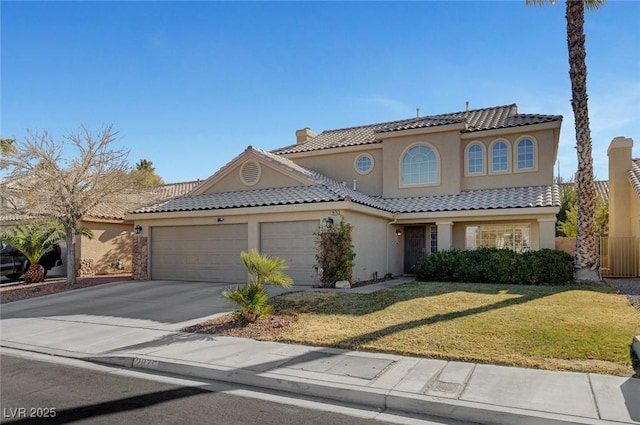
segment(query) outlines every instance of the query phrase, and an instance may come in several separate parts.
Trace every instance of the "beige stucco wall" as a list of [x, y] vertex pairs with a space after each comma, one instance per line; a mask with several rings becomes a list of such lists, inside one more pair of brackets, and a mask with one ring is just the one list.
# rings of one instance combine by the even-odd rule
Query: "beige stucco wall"
[[[613, 139], [607, 151], [609, 164], [609, 237], [626, 237], [631, 235], [638, 236], [638, 226], [634, 217], [637, 217], [638, 212], [636, 207], [637, 197], [627, 177], [627, 173], [632, 167], [632, 154], [633, 140], [621, 137]], [[632, 208], [637, 210], [633, 212]]]
[[[469, 145], [475, 142], [483, 143], [485, 151], [484, 162], [485, 174], [468, 176], [463, 172], [461, 190], [486, 189], [500, 187], [515, 187], [545, 185], [553, 184], [555, 141], [555, 131], [550, 129], [526, 133], [513, 133], [499, 136], [477, 137], [463, 140], [460, 147], [460, 157], [465, 168], [466, 166], [465, 151]], [[510, 146], [510, 168], [509, 172], [497, 174], [491, 174], [490, 170], [491, 144], [498, 140], [503, 140], [508, 142]], [[536, 156], [536, 166], [533, 171], [517, 171], [517, 142], [525, 136], [530, 138], [537, 145], [535, 150]]]
[[[434, 195], [459, 193], [461, 188], [461, 168], [462, 162], [459, 155], [460, 137], [460, 131], [451, 131], [418, 135], [412, 135], [388, 139], [383, 141], [383, 156], [384, 168], [383, 197], [390, 198]], [[428, 144], [435, 150], [439, 160], [439, 184], [435, 185], [400, 187], [400, 170], [401, 160], [404, 154], [410, 147], [423, 143]]]
[[[152, 214], [138, 217], [135, 222], [143, 227], [142, 235], [150, 237], [148, 246], [151, 246], [153, 234], [149, 232], [149, 226], [188, 226], [220, 223], [220, 225], [239, 223], [246, 223], [248, 227], [248, 249], [260, 249], [260, 223], [317, 220], [319, 226], [324, 218], [331, 217], [338, 222], [343, 216], [345, 221], [353, 225], [354, 229], [352, 235], [354, 247], [357, 253], [353, 275], [356, 280], [369, 280], [374, 272], [378, 272], [378, 277], [382, 278], [388, 271], [398, 276], [402, 271], [402, 258], [403, 244], [395, 244], [395, 227], [387, 224], [393, 220], [388, 214], [379, 215], [372, 213], [371, 209], [348, 202], [336, 202], [323, 204], [249, 208], [230, 211], [210, 211]], [[218, 222], [218, 218], [223, 218], [223, 222]]]
[[377, 273], [377, 278], [383, 278], [387, 272], [399, 276], [402, 272], [403, 244], [396, 244], [395, 226], [390, 224], [392, 220], [347, 211], [344, 213], [345, 221], [354, 226], [352, 234], [354, 249], [357, 254], [353, 271], [353, 277], [355, 281], [372, 280], [373, 273]]
[[[241, 169], [245, 161], [241, 161], [230, 169], [216, 182], [214, 186], [207, 189], [204, 193], [219, 193], [235, 191], [242, 191], [269, 188], [299, 186], [303, 184], [300, 181], [293, 178], [273, 169], [267, 164], [260, 164], [261, 173], [259, 181], [255, 184], [250, 186], [245, 184], [241, 178]], [[247, 158], [247, 160], [257, 162], [254, 158]]]
[[[93, 240], [85, 237], [78, 238], [76, 244], [77, 254], [76, 259], [93, 259], [95, 268], [97, 274], [107, 274], [129, 272], [132, 270], [132, 241], [133, 225], [130, 223], [118, 223], [87, 221], [81, 223], [92, 230], [94, 234]], [[114, 265], [119, 261], [122, 268], [118, 270]]]
[[[382, 196], [382, 181], [383, 171], [382, 146], [379, 144], [372, 144], [364, 148], [342, 150], [338, 153], [333, 153], [329, 154], [322, 152], [314, 152], [312, 156], [295, 156], [290, 159], [300, 165], [315, 170], [332, 178], [338, 181], [344, 181], [349, 187], [353, 187], [353, 181], [356, 180], [356, 186], [357, 190], [371, 196]], [[373, 158], [374, 164], [373, 169], [369, 173], [364, 175], [359, 173], [356, 169], [355, 164], [357, 158], [363, 154], [368, 154]]]

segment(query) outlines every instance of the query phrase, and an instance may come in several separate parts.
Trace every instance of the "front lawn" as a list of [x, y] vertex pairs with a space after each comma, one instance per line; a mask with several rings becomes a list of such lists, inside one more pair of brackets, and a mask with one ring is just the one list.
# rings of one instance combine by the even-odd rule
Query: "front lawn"
[[299, 318], [278, 340], [285, 342], [359, 350], [385, 352], [424, 357], [549, 369], [555, 369], [623, 375], [633, 374], [630, 350], [632, 338], [640, 333], [640, 313], [629, 305], [628, 300], [606, 285], [539, 286], [414, 282], [367, 295], [338, 293], [299, 292], [285, 294], [272, 299], [277, 311], [295, 313]]

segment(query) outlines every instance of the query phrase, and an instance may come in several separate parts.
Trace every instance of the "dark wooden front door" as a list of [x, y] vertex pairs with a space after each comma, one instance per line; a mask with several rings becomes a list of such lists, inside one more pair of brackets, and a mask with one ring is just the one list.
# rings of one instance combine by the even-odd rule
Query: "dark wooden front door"
[[426, 254], [425, 226], [404, 226], [404, 274], [415, 274], [415, 267]]

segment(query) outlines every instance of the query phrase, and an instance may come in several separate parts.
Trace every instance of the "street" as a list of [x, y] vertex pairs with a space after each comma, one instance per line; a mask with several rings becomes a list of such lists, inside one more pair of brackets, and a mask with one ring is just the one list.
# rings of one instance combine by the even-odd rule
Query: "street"
[[[213, 424], [227, 425], [258, 423], [262, 424], [287, 425], [299, 424], [310, 425], [378, 425], [386, 423], [427, 424], [454, 424], [454, 422], [432, 422], [388, 415], [382, 415], [386, 420], [372, 419], [377, 413], [313, 402], [302, 402], [314, 407], [309, 408], [251, 397], [229, 394], [230, 386], [148, 375], [88, 364], [91, 368], [77, 367], [70, 364], [60, 364], [3, 354], [0, 358], [0, 399], [2, 408], [0, 424], [63, 424], [67, 423], [88, 424]], [[361, 418], [335, 412], [340, 410], [353, 412]], [[263, 395], [262, 397], [276, 400], [283, 397]]]

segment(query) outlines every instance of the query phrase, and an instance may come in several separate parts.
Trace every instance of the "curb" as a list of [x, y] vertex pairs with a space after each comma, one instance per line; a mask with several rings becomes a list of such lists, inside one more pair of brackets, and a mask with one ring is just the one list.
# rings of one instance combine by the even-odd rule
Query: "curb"
[[204, 379], [214, 380], [317, 398], [359, 405], [383, 411], [387, 410], [406, 413], [433, 416], [488, 425], [620, 425], [620, 423], [600, 419], [581, 417], [479, 403], [376, 388], [298, 378], [269, 372], [260, 373], [249, 369], [240, 369], [183, 361], [168, 361], [148, 356], [122, 355], [120, 356], [90, 356], [83, 359], [96, 363], [135, 369], [140, 369]]

